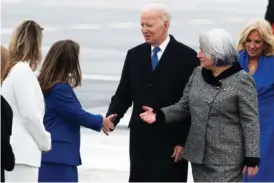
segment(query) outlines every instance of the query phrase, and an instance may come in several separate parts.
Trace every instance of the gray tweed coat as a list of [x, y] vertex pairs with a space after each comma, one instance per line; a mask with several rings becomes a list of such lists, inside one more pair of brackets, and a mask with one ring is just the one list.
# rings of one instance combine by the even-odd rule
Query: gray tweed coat
[[216, 164], [214, 165], [242, 164], [245, 157], [259, 157], [259, 135], [258, 106], [257, 93], [254, 81], [251, 75], [242, 70], [236, 72], [229, 76], [219, 80], [219, 85], [210, 84], [204, 79], [201, 67], [197, 67], [190, 78], [182, 97], [179, 102], [171, 106], [160, 109], [164, 113], [165, 123], [170, 123], [174, 121], [182, 121], [190, 112], [191, 118], [191, 126], [183, 154], [183, 158], [193, 163], [200, 164]]

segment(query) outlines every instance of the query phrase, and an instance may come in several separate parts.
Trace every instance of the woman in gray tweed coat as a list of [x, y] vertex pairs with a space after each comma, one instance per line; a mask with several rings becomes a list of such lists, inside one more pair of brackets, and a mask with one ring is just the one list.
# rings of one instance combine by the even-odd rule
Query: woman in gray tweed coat
[[192, 167], [193, 177], [195, 182], [237, 182], [243, 180], [243, 174], [246, 170], [250, 178], [258, 172], [259, 158], [259, 131], [257, 94], [254, 81], [250, 75], [242, 70], [238, 62], [238, 52], [236, 51], [232, 37], [225, 31], [221, 29], [214, 29], [209, 31], [201, 33], [199, 38], [200, 50], [197, 57], [201, 60], [201, 65], [195, 69], [186, 86], [182, 98], [176, 104], [160, 109], [153, 109], [147, 106], [142, 107], [146, 111], [139, 116], [147, 123], [170, 123], [174, 121], [181, 121], [190, 114], [191, 116], [191, 126], [183, 154], [183, 158], [192, 163]]

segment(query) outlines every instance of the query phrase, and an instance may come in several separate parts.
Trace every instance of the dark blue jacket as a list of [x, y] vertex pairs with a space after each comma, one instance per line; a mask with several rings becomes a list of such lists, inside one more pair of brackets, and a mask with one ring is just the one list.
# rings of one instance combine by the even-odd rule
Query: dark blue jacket
[[47, 131], [51, 133], [52, 143], [52, 150], [48, 152], [42, 154], [42, 162], [47, 162], [64, 164], [71, 165], [81, 165], [80, 146], [80, 126], [92, 129], [96, 131], [101, 131], [103, 119], [100, 115], [94, 115], [82, 109], [81, 105], [72, 89], [68, 84], [64, 83], [57, 83], [48, 93], [44, 95], [45, 99], [46, 111], [44, 119], [44, 124]]

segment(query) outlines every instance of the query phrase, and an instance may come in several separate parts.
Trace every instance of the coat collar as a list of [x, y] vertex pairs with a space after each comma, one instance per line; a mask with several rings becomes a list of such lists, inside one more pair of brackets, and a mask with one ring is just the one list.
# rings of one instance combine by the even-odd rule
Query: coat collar
[[[167, 46], [170, 41], [170, 36], [168, 35], [164, 42], [159, 46], [160, 50], [160, 51], [164, 52]], [[154, 48], [156, 47], [152, 46], [151, 47], [151, 53], [152, 53]]]
[[[169, 34], [167, 38], [164, 42], [164, 43], [161, 44], [165, 46], [165, 49], [171, 44], [175, 43], [173, 42], [177, 42], [177, 41], [174, 37], [173, 35]], [[151, 51], [154, 47], [147, 43], [144, 43], [148, 46], [146, 47], [149, 49], [150, 53]]]
[[202, 71], [202, 76], [203, 78], [206, 82], [207, 83], [213, 86], [221, 86], [221, 82], [218, 80], [224, 79], [242, 70], [242, 69], [239, 63], [238, 62], [236, 63], [229, 68], [224, 71], [216, 77], [213, 75], [211, 70], [203, 68]]
[[157, 70], [158, 72], [159, 68], [164, 67], [163, 65], [167, 64], [165, 62], [169, 61], [169, 59], [166, 59], [173, 55], [174, 51], [173, 46], [176, 45], [177, 42], [175, 38], [171, 35], [169, 35], [170, 40], [165, 49], [155, 70], [155, 71], [152, 70], [151, 61], [151, 45], [147, 43], [144, 44], [145, 53], [143, 57], [143, 66], [147, 69], [150, 74], [151, 77], [157, 75]]

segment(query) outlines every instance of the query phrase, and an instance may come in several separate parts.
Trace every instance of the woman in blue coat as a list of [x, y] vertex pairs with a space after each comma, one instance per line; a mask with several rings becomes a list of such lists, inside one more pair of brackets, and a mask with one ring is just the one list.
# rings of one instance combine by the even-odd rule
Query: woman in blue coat
[[82, 109], [81, 105], [74, 92], [73, 89], [81, 84], [81, 71], [79, 61], [79, 45], [75, 42], [71, 40], [61, 40], [54, 43], [47, 54], [40, 73], [38, 79], [45, 98], [46, 110], [44, 120], [44, 124], [47, 131], [51, 133], [52, 141], [52, 151], [42, 154], [42, 161], [39, 173], [39, 182], [78, 182], [78, 175], [77, 166], [81, 165], [80, 146], [80, 126], [82, 126], [99, 132], [101, 129], [109, 131], [114, 128], [111, 120], [114, 120], [115, 114], [107, 118], [89, 113]]
[[272, 29], [270, 25], [267, 21], [262, 19], [263, 20], [255, 20], [251, 22], [245, 27], [240, 35], [240, 41], [239, 39], [238, 49], [240, 52], [240, 63], [242, 67], [246, 71], [253, 75], [255, 81], [258, 94], [259, 103], [260, 131], [260, 154], [261, 160], [258, 174], [251, 178], [245, 177], [245, 181], [256, 182], [274, 182], [274, 176], [273, 172], [274, 168], [274, 36], [272, 33]]

